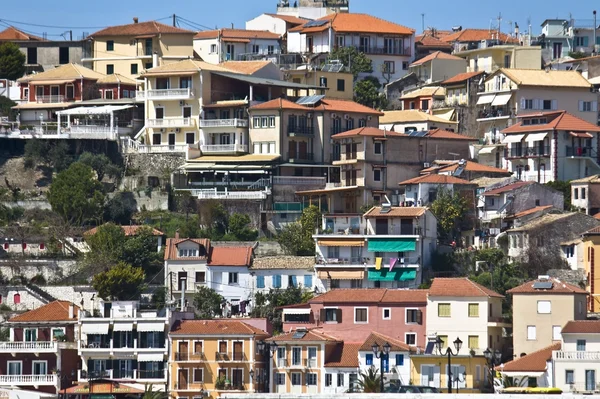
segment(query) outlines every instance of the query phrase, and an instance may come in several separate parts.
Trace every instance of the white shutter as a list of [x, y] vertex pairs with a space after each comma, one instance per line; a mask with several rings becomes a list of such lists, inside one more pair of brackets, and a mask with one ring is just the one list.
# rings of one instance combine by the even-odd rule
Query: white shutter
[[538, 99], [533, 99], [533, 109], [537, 110], [541, 109], [540, 105], [540, 101], [542, 100]]
[[520, 105], [521, 109], [526, 109], [526, 100], [525, 98], [521, 98], [521, 102], [520, 100], [521, 106]]
[[583, 100], [579, 100], [579, 110], [581, 113], [584, 109], [584, 102]]
[[253, 153], [256, 154], [260, 154], [260, 143], [253, 143]]
[[558, 109], [557, 104], [557, 100], [551, 100], [551, 106], [552, 110], [556, 110]]
[[440, 368], [439, 366], [435, 366], [434, 369], [434, 382], [433, 386], [439, 388], [440, 388]]
[[275, 142], [270, 142], [269, 145], [269, 152], [270, 154], [274, 154], [276, 153], [275, 150]]
[[[461, 376], [465, 375], [466, 371], [466, 370], [465, 366], [460, 365], [458, 369], [459, 371], [459, 375]], [[465, 379], [460, 382], [459, 383], [460, 388], [466, 388], [466, 376]], [[461, 378], [462, 380], [462, 377]]]
[[591, 109], [592, 107], [592, 112], [597, 112], [598, 106], [598, 105], [597, 101], [592, 101]]

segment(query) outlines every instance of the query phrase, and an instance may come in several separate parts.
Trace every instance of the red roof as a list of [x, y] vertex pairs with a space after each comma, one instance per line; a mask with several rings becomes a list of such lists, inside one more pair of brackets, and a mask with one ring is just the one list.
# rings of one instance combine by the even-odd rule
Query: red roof
[[286, 99], [281, 98], [277, 98], [272, 100], [261, 103], [250, 107], [250, 110], [266, 110], [279, 109], [296, 110], [311, 111], [308, 107], [295, 103]]
[[[8, 322], [40, 322], [77, 321], [77, 319], [79, 308], [68, 301], [57, 300], [14, 317], [8, 320]], [[74, 305], [74, 317], [69, 319], [69, 306]]]
[[567, 334], [571, 333], [576, 334], [600, 334], [600, 320], [571, 320], [573, 321], [568, 321], [561, 331], [563, 334]]
[[386, 342], [390, 344], [391, 348], [390, 349], [391, 352], [397, 352], [401, 351], [408, 352], [413, 352], [417, 349], [410, 346], [404, 342], [398, 339], [381, 334], [373, 331], [362, 344], [359, 349], [361, 351], [367, 351], [371, 353], [373, 344], [377, 344], [382, 345]]
[[47, 41], [47, 40], [37, 36], [31, 35], [20, 30], [12, 26], [7, 27], [7, 28], [0, 32], [0, 41]]
[[553, 208], [553, 205], [547, 205], [545, 206], [539, 206], [526, 210], [523, 211], [513, 215], [512, 216], [511, 218], [519, 218], [539, 212]]
[[325, 361], [325, 367], [348, 368], [359, 368], [358, 351], [361, 344], [353, 343], [342, 342], [342, 343], [336, 345]]
[[436, 51], [412, 63], [410, 66], [416, 66], [421, 65], [429, 61], [431, 61], [435, 59], [439, 59], [454, 60], [465, 62], [466, 66], [466, 62], [464, 58], [459, 57], [440, 51]]
[[324, 333], [320, 330], [312, 329], [307, 331], [301, 338], [296, 338], [296, 330], [293, 330], [287, 333], [284, 333], [271, 338], [267, 339], [267, 341], [276, 342], [303, 342], [339, 342], [342, 341], [330, 335]]
[[425, 183], [432, 184], [452, 184], [467, 185], [471, 184], [469, 181], [462, 179], [450, 175], [430, 174], [419, 176], [399, 183], [397, 184], [401, 186], [417, 184]]
[[325, 24], [317, 27], [305, 27], [306, 24], [290, 29], [289, 32], [299, 32], [303, 33], [322, 32], [331, 28], [337, 33], [367, 33], [397, 35], [411, 35], [415, 32], [413, 29], [381, 19], [367, 14], [353, 13], [332, 13], [317, 20], [329, 21]]
[[194, 34], [195, 32], [154, 21], [149, 21], [145, 22], [142, 22], [108, 27], [92, 34], [91, 37], [110, 36], [129, 36], [148, 35], [171, 34]]
[[444, 48], [451, 49], [451, 44], [443, 42], [443, 41], [439, 39], [428, 34], [424, 34], [426, 35], [419, 35], [415, 37], [415, 43], [418, 43], [422, 46], [427, 47]]
[[460, 140], [475, 141], [479, 140], [476, 138], [470, 137], [463, 135], [447, 130], [439, 128], [429, 130], [427, 137], [435, 139], [453, 139]]
[[448, 35], [441, 38], [442, 41], [450, 43], [455, 42], [479, 42], [483, 40], [489, 40], [500, 39], [501, 42], [508, 43], [518, 43], [518, 39], [510, 36], [504, 33], [497, 34], [499, 33], [496, 30], [484, 29], [475, 29], [469, 28]]
[[212, 39], [220, 37], [225, 41], [228, 39], [242, 39], [249, 42], [250, 40], [259, 39], [271, 39], [276, 40], [280, 39], [280, 35], [266, 30], [254, 30], [238, 29], [225, 28], [216, 30], [200, 31], [194, 37], [194, 39]]
[[475, 72], [470, 72], [460, 73], [446, 80], [441, 82], [440, 85], [448, 84], [461, 83], [477, 76], [484, 74], [484, 71], [477, 71]]
[[335, 289], [316, 297], [309, 301], [309, 303], [373, 303], [427, 303], [427, 290], [402, 290], [369, 288], [367, 289]]
[[434, 278], [429, 291], [429, 296], [452, 297], [491, 297], [504, 298], [504, 296], [481, 285], [472, 281], [468, 278]]
[[[518, 117], [521, 121], [503, 130], [502, 133], [506, 134], [517, 133], [523, 133], [553, 130], [569, 131], [576, 132], [600, 132], [600, 127], [575, 116], [563, 110], [563, 111], [542, 112], [542, 113], [523, 115]], [[527, 125], [523, 125], [523, 120], [526, 119], [538, 118], [541, 117], [545, 117], [549, 120], [546, 124]]]
[[520, 181], [510, 184], [484, 192], [483, 195], [486, 196], [497, 196], [501, 194], [515, 190], [528, 185], [535, 184], [535, 182], [531, 181]]
[[[182, 239], [178, 238], [168, 238], [165, 243], [165, 247], [164, 260], [174, 260], [178, 259], [187, 260], [207, 260], [210, 252], [211, 244], [209, 239], [204, 238], [198, 239], [186, 238]], [[178, 256], [178, 252], [177, 247], [180, 243], [190, 241], [200, 245], [205, 248], [206, 254], [201, 256], [180, 258]]]
[[334, 139], [340, 139], [350, 137], [354, 137], [363, 136], [384, 138], [391, 137], [409, 137], [406, 134], [392, 131], [383, 130], [373, 127], [362, 127], [336, 134], [330, 137]]
[[[509, 175], [512, 173], [507, 170], [498, 168], [482, 164], [472, 161], [466, 161], [464, 167], [464, 171], [471, 172], [496, 173], [498, 174]], [[459, 160], [453, 163], [439, 168], [438, 172], [442, 173], [445, 172], [455, 172], [459, 165]]]
[[317, 110], [324, 111], [344, 113], [358, 113], [376, 115], [383, 115], [383, 113], [350, 100], [343, 100], [324, 98], [319, 101], [316, 106], [312, 107], [301, 105], [282, 98], [277, 98], [251, 107], [250, 110], [271, 109], [287, 109], [304, 110], [309, 112]]
[[[527, 282], [511, 289], [506, 293], [515, 294], [539, 294], [543, 295], [554, 294], [588, 294], [585, 290], [576, 286], [559, 280], [555, 278], [548, 279], [538, 279]], [[552, 287], [548, 289], [544, 289], [534, 288], [534, 284], [541, 282], [552, 282]]]
[[506, 372], [545, 372], [547, 368], [547, 362], [552, 359], [552, 352], [561, 349], [561, 343], [559, 342], [516, 359], [508, 362], [501, 366], [496, 367], [496, 370], [500, 370]]
[[250, 266], [252, 261], [253, 252], [253, 248], [249, 246], [245, 247], [212, 247], [210, 258], [208, 265], [211, 266]]

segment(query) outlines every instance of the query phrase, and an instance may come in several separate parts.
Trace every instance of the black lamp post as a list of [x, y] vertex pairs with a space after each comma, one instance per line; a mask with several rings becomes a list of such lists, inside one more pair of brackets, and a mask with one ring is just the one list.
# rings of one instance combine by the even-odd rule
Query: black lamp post
[[376, 358], [380, 359], [380, 371], [381, 375], [380, 384], [380, 392], [383, 393], [384, 391], [384, 359], [388, 361], [388, 367], [389, 365], [389, 354], [391, 347], [387, 341], [381, 348], [376, 342], [372, 346], [372, 350]]
[[253, 392], [255, 392], [256, 391], [253, 380], [254, 380], [254, 371], [255, 370], [251, 369], [249, 371], [250, 382], [253, 386]]
[[483, 352], [484, 356], [489, 363], [490, 365], [491, 382], [492, 388], [494, 388], [495, 368], [496, 365], [500, 365], [501, 363], [502, 357], [502, 353], [498, 350], [497, 349], [494, 351], [488, 348]]
[[457, 337], [455, 341], [453, 341], [456, 350], [455, 354], [449, 346], [443, 352], [443, 343], [442, 339], [438, 336], [436, 340], [437, 349], [442, 356], [448, 356], [448, 371], [447, 375], [448, 383], [448, 393], [452, 393], [452, 388], [451, 365], [451, 356], [457, 356], [462, 346], [462, 341]]
[[[278, 346], [276, 342], [268, 343], [261, 340], [256, 343], [257, 347], [257, 351], [264, 356], [267, 356], [269, 361], [265, 362], [264, 378], [263, 385], [263, 391], [267, 391], [269, 386], [271, 370], [270, 369], [270, 359], [274, 357], [277, 352]], [[251, 370], [250, 378], [253, 379], [254, 372]]]
[[62, 374], [60, 370], [59, 369], [56, 373], [57, 378], [59, 381], [59, 398], [64, 398], [67, 396], [65, 391], [61, 393], [61, 391], [66, 389], [65, 386], [68, 382], [70, 385], [75, 378], [75, 371], [71, 369], [71, 372], [67, 374]]
[[466, 381], [467, 375], [466, 377], [466, 372], [463, 372], [462, 377], [461, 379], [461, 374], [455, 377], [452, 377], [452, 373], [450, 374], [452, 379], [452, 383], [456, 383], [456, 392], [458, 395], [459, 391], [459, 383], [462, 383]]

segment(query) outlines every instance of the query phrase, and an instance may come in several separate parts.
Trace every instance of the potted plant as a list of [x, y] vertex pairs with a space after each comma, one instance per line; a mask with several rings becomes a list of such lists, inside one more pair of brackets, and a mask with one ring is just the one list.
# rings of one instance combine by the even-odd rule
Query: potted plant
[[225, 379], [225, 389], [231, 389], [232, 387], [231, 381], [229, 379]]
[[225, 378], [223, 377], [218, 377], [215, 382], [215, 388], [218, 390], [223, 390], [225, 387]]

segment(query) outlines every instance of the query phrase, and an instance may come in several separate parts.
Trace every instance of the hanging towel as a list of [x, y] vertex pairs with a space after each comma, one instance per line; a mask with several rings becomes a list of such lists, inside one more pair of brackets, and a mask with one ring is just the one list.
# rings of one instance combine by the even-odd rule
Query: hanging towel
[[398, 258], [390, 258], [389, 269], [389, 271], [393, 271], [392, 270], [396, 264], [398, 260]]
[[375, 268], [376, 270], [380, 270], [381, 269], [382, 259], [381, 257], [378, 257], [374, 259], [376, 260], [375, 264]]

